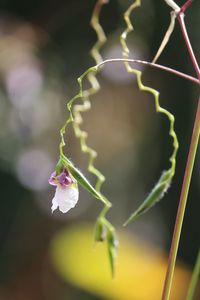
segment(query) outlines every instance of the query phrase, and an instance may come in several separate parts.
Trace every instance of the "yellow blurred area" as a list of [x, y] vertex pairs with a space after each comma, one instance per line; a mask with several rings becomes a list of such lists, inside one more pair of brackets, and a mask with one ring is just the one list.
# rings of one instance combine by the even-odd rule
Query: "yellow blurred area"
[[[133, 235], [129, 236], [122, 231], [119, 235], [120, 244], [119, 253], [117, 264], [116, 276], [113, 280], [110, 273], [106, 247], [105, 243], [95, 245], [92, 239], [93, 235], [93, 227], [87, 224], [80, 224], [68, 229], [64, 229], [56, 235], [52, 243], [51, 252], [53, 263], [58, 273], [66, 280], [78, 287], [97, 295], [103, 299], [124, 300], [160, 300], [161, 296], [164, 278], [166, 270], [167, 258], [166, 254], [160, 250], [140, 241]], [[176, 268], [174, 282], [172, 290], [171, 299], [176, 300], [181, 300], [185, 298], [186, 293], [188, 286], [190, 274], [189, 270], [179, 262]]]

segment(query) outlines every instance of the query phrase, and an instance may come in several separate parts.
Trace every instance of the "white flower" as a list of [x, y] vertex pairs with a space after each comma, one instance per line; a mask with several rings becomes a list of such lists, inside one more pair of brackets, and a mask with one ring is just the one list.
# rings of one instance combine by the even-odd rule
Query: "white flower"
[[49, 184], [56, 186], [56, 190], [55, 195], [52, 201], [52, 212], [58, 208], [63, 213], [65, 213], [75, 206], [78, 200], [79, 194], [79, 193], [76, 180], [71, 176], [67, 169], [64, 169], [60, 174], [56, 175], [56, 172], [53, 172], [49, 180]]
[[78, 200], [79, 194], [79, 192], [77, 186], [74, 184], [72, 184], [68, 186], [62, 186], [61, 184], [57, 184], [55, 195], [52, 201], [52, 208], [51, 206], [52, 212], [58, 208], [63, 213], [65, 213], [75, 206]]

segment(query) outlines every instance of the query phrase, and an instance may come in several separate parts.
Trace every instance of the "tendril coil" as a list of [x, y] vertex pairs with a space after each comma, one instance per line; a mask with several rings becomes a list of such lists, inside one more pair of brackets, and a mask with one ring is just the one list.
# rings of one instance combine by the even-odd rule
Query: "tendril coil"
[[[171, 156], [169, 160], [171, 164], [170, 168], [164, 171], [161, 176], [157, 183], [153, 189], [144, 201], [139, 207], [128, 219], [124, 224], [125, 225], [134, 220], [153, 206], [157, 202], [162, 198], [169, 187], [175, 172], [177, 151], [179, 146], [177, 137], [174, 128], [175, 117], [167, 110], [161, 107], [159, 97], [159, 92], [152, 88], [143, 84], [142, 79], [142, 72], [130, 66], [129, 62], [126, 61], [124, 62], [127, 72], [136, 75], [137, 83], [139, 90], [148, 92], [153, 95], [154, 99], [155, 106], [156, 112], [163, 114], [168, 118], [169, 122], [169, 134], [172, 138], [173, 142], [173, 151]], [[134, 29], [130, 19], [132, 12], [141, 5], [141, 0], [135, 0], [126, 11], [124, 14], [124, 20], [126, 25], [126, 29], [124, 31], [121, 35], [120, 40], [122, 46], [124, 59], [128, 59], [130, 52], [127, 43], [127, 37]]]

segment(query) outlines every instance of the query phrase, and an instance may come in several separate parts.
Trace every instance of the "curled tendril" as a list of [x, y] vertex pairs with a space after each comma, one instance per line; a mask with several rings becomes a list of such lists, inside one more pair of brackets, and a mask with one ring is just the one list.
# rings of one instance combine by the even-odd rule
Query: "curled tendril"
[[[115, 267], [115, 263], [117, 251], [117, 240], [115, 230], [111, 223], [106, 219], [106, 215], [112, 204], [101, 194], [101, 187], [105, 179], [104, 175], [94, 166], [94, 161], [97, 156], [97, 152], [95, 150], [88, 146], [86, 141], [88, 135], [86, 131], [82, 130], [80, 126], [83, 121], [82, 114], [91, 108], [90, 96], [98, 92], [100, 88], [99, 82], [96, 77], [97, 67], [92, 67], [86, 71], [83, 75], [78, 78], [78, 82], [80, 90], [78, 94], [68, 102], [67, 107], [69, 111], [69, 117], [60, 131], [61, 138], [60, 149], [60, 155], [67, 164], [68, 161], [68, 168], [74, 168], [71, 171], [75, 178], [90, 192], [98, 199], [103, 202], [104, 206], [97, 220], [95, 228], [95, 241], [101, 241], [105, 240], [107, 241], [109, 257], [112, 273], [114, 275]], [[96, 176], [96, 182], [94, 189], [80, 171], [75, 168], [71, 162], [69, 164], [69, 159], [64, 156], [63, 151], [63, 146], [65, 145], [64, 138], [64, 134], [69, 123], [72, 123], [75, 135], [80, 140], [81, 151], [89, 155], [88, 164], [88, 171]], [[97, 36], [97, 41], [90, 51], [90, 53], [97, 65], [103, 61], [100, 50], [106, 41], [106, 37], [102, 27], [99, 22], [99, 17], [103, 5], [109, 1], [103, 0], [98, 0], [94, 8], [91, 19], [91, 25]], [[91, 85], [89, 89], [83, 91], [82, 83], [85, 76]], [[80, 99], [82, 103], [73, 105], [74, 101]]]
[[[96, 32], [98, 38], [96, 44], [91, 50], [91, 54], [97, 64], [87, 70], [77, 79], [79, 87], [79, 92], [66, 104], [69, 112], [69, 116], [60, 131], [61, 140], [59, 148], [60, 150], [60, 158], [56, 170], [58, 173], [62, 165], [66, 166], [77, 181], [95, 197], [105, 204], [97, 220], [95, 231], [95, 241], [107, 240], [110, 262], [113, 275], [114, 273], [118, 242], [114, 228], [110, 222], [106, 219], [106, 215], [111, 205], [107, 198], [101, 193], [101, 186], [105, 179], [105, 178], [101, 172], [95, 168], [94, 161], [97, 155], [96, 151], [89, 147], [86, 142], [87, 136], [87, 132], [83, 131], [80, 126], [82, 122], [82, 113], [90, 109], [91, 105], [89, 97], [97, 92], [100, 88], [96, 75], [106, 63], [111, 62], [111, 60], [103, 61], [101, 56], [99, 50], [105, 42], [106, 38], [102, 28], [99, 22], [99, 15], [103, 4], [108, 1], [98, 0], [93, 13], [91, 21], [92, 26]], [[160, 106], [159, 99], [159, 92], [154, 89], [144, 85], [142, 82], [142, 75], [141, 71], [132, 68], [129, 63], [129, 50], [126, 42], [127, 36], [133, 29], [130, 19], [130, 16], [133, 10], [140, 5], [140, 1], [136, 0], [128, 9], [125, 13], [124, 17], [127, 27], [121, 36], [121, 42], [123, 49], [123, 60], [127, 70], [127, 72], [135, 74], [137, 79], [137, 83], [140, 90], [150, 92], [154, 97], [155, 107], [157, 112], [165, 114], [169, 120], [170, 126], [169, 134], [173, 140], [173, 152], [170, 158], [171, 165], [169, 169], [163, 172], [160, 178], [150, 194], [139, 207], [130, 217], [125, 224], [125, 225], [134, 220], [153, 206], [157, 201], [161, 199], [168, 188], [175, 173], [176, 160], [176, 156], [178, 148], [178, 142], [174, 128], [174, 116], [168, 111]], [[63, 148], [65, 144], [64, 135], [67, 128], [71, 122], [76, 136], [80, 140], [81, 150], [89, 155], [88, 166], [88, 171], [97, 177], [95, 189], [85, 177], [63, 153]], [[83, 89], [83, 82], [86, 78], [92, 86], [86, 90]], [[83, 102], [75, 105], [73, 104], [76, 100], [80, 100]]]
[[[96, 182], [95, 188], [99, 193], [102, 185], [105, 180], [104, 176], [94, 165], [94, 161], [97, 156], [97, 152], [93, 149], [87, 145], [86, 141], [87, 137], [87, 132], [82, 130], [80, 127], [83, 121], [81, 114], [87, 111], [91, 108], [90, 96], [91, 96], [99, 91], [100, 87], [99, 83], [96, 77], [96, 73], [94, 69], [94, 72], [88, 72], [86, 75], [89, 82], [90, 82], [91, 86], [88, 90], [82, 91], [82, 103], [74, 105], [73, 110], [74, 119], [73, 126], [76, 137], [79, 138], [82, 152], [87, 153], [89, 157], [88, 164], [88, 171], [96, 176], [97, 181]], [[100, 13], [103, 5], [109, 1], [103, 0], [98, 0], [94, 8], [90, 22], [92, 27], [96, 33], [97, 37], [97, 40], [90, 52], [90, 53], [96, 64], [97, 64], [103, 61], [102, 57], [100, 53], [100, 50], [106, 41], [106, 36], [102, 27], [100, 24], [99, 19]]]
[[[169, 160], [170, 160], [171, 165], [169, 169], [163, 172], [160, 178], [156, 184], [153, 189], [144, 201], [139, 207], [128, 219], [123, 225], [126, 225], [137, 218], [148, 210], [157, 202], [162, 198], [169, 187], [175, 172], [176, 162], [176, 156], [178, 148], [178, 142], [176, 134], [174, 128], [174, 116], [168, 111], [160, 106], [159, 99], [159, 92], [152, 88], [144, 85], [142, 81], [142, 72], [138, 70], [131, 67], [128, 61], [124, 62], [127, 72], [130, 73], [135, 74], [136, 76], [138, 87], [141, 91], [146, 91], [153, 95], [154, 99], [156, 112], [161, 113], [167, 116], [170, 125], [169, 134], [172, 138], [173, 142], [173, 151], [171, 156]], [[121, 35], [120, 39], [123, 51], [123, 56], [125, 59], [129, 58], [129, 49], [127, 45], [127, 37], [129, 33], [133, 31], [133, 26], [130, 19], [132, 11], [141, 5], [141, 0], [136, 0], [130, 6], [124, 14], [124, 19], [127, 27]]]

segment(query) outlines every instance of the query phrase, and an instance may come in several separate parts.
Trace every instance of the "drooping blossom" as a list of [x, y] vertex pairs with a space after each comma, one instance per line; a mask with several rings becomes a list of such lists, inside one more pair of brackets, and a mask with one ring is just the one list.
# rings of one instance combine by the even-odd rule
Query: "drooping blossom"
[[52, 212], [58, 208], [63, 213], [65, 213], [75, 206], [78, 200], [79, 194], [76, 180], [72, 178], [70, 174], [67, 169], [65, 169], [58, 175], [56, 175], [56, 172], [53, 172], [49, 180], [49, 184], [56, 186], [56, 189], [54, 197], [52, 201]]

